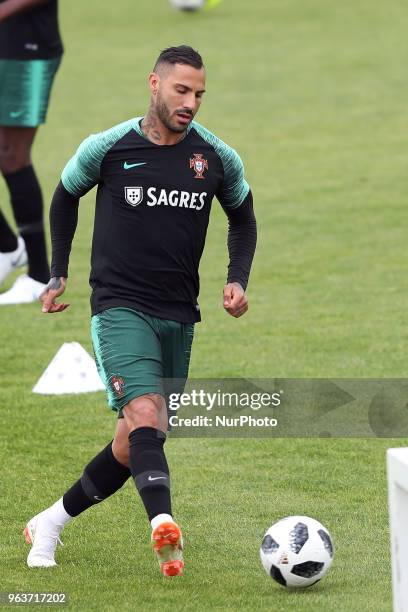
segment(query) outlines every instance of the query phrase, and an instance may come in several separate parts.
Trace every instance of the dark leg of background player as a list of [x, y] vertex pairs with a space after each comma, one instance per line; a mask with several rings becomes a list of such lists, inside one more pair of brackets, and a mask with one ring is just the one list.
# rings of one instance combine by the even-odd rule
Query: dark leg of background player
[[49, 279], [49, 268], [46, 249], [45, 235], [43, 221], [43, 202], [41, 189], [32, 164], [19, 170], [4, 175], [9, 192], [15, 218], [20, 234], [24, 238], [28, 259], [28, 275], [35, 280], [46, 284]]
[[7, 253], [16, 250], [18, 245], [17, 238], [13, 231], [10, 227], [8, 223], [1, 210], [0, 211], [0, 252]]
[[[9, 192], [14, 215], [19, 231], [25, 242], [29, 266], [28, 275], [35, 280], [44, 283], [49, 281], [49, 271], [43, 222], [43, 203], [41, 189], [31, 161], [31, 150], [38, 128], [0, 126], [0, 169], [6, 182]], [[10, 247], [12, 243], [11, 230], [3, 217], [2, 227], [5, 239]]]

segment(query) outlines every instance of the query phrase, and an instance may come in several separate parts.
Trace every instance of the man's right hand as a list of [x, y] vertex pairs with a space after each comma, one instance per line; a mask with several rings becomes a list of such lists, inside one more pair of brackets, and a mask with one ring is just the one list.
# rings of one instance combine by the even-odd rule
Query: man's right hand
[[70, 305], [66, 303], [61, 303], [57, 304], [55, 300], [64, 293], [66, 286], [67, 279], [64, 277], [52, 277], [48, 283], [44, 290], [41, 294], [39, 298], [43, 305], [42, 310], [43, 313], [52, 313], [61, 312], [67, 308]]

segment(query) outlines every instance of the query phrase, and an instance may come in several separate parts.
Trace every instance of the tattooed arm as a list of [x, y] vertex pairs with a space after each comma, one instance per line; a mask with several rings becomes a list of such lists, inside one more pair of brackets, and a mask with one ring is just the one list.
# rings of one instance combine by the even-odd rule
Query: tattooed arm
[[68, 274], [68, 268], [70, 251], [77, 224], [78, 214], [79, 197], [71, 195], [64, 187], [63, 183], [60, 182], [54, 194], [50, 209], [50, 223], [52, 247], [51, 278], [40, 298], [43, 304], [42, 311], [45, 313], [50, 313], [61, 312], [67, 308], [69, 304], [63, 303], [56, 304], [55, 299], [62, 295], [65, 290]]
[[55, 299], [62, 295], [65, 290], [66, 286], [66, 278], [62, 277], [52, 277], [40, 297], [40, 301], [42, 302], [42, 313], [50, 313], [61, 312], [67, 308], [70, 305], [66, 303], [55, 303]]

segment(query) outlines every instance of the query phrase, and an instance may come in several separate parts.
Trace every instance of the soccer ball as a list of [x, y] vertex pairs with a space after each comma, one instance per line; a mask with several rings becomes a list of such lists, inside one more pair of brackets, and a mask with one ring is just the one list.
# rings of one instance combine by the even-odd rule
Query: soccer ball
[[268, 529], [263, 539], [260, 550], [261, 560], [266, 573], [283, 586], [295, 588], [310, 586], [321, 580], [332, 564], [334, 551], [331, 536], [325, 527], [315, 519], [304, 516], [291, 516], [280, 520]]
[[205, 0], [170, 0], [170, 4], [175, 8], [180, 10], [189, 11], [196, 11], [202, 8], [205, 4]]

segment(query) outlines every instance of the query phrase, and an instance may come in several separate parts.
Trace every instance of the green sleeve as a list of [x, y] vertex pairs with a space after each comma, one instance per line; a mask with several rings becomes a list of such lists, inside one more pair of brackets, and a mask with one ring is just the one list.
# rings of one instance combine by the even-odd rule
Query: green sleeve
[[61, 179], [65, 189], [72, 195], [77, 197], [81, 197], [96, 185], [100, 179], [100, 170], [102, 162], [106, 154], [112, 146], [130, 130], [134, 128], [136, 119], [131, 119], [103, 132], [91, 135], [82, 142], [78, 148], [74, 156], [69, 160], [62, 173]]
[[233, 209], [239, 207], [245, 199], [250, 189], [248, 184], [244, 176], [244, 168], [242, 160], [236, 151], [224, 142], [198, 123], [194, 122], [193, 126], [205, 141], [212, 145], [220, 158], [224, 169], [224, 177], [222, 185], [216, 195], [221, 204], [225, 208]]

